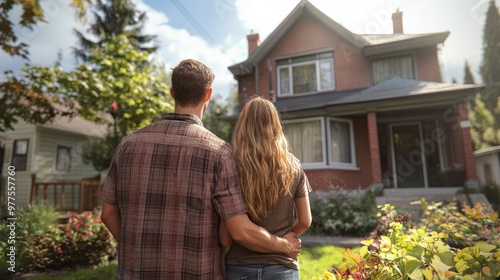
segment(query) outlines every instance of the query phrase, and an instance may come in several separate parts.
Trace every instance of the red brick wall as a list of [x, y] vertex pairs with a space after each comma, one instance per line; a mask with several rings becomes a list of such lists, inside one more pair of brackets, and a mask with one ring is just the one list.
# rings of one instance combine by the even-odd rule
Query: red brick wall
[[430, 81], [438, 82], [442, 82], [441, 74], [439, 65], [439, 61], [436, 46], [429, 47], [423, 48], [416, 50], [415, 54], [417, 70], [417, 80]]
[[277, 96], [277, 77], [275, 59], [303, 53], [313, 53], [317, 51], [334, 48], [334, 62], [335, 88], [338, 91], [360, 88], [364, 88], [370, 86], [369, 60], [362, 54], [360, 50], [344, 42], [342, 38], [335, 34], [328, 27], [309, 15], [304, 15], [289, 31], [281, 40], [269, 54], [267, 58], [262, 60], [259, 65], [259, 93], [264, 96], [268, 96], [269, 92], [269, 80], [268, 63], [272, 68], [271, 75], [274, 94]]

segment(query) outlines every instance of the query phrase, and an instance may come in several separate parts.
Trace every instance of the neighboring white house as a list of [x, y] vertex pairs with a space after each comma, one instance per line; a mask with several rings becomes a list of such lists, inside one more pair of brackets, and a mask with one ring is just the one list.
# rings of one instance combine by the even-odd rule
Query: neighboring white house
[[477, 175], [482, 185], [488, 184], [492, 184], [500, 186], [500, 146], [493, 147], [482, 149], [474, 152], [476, 168]]
[[[14, 181], [15, 185], [15, 201], [17, 209], [27, 206], [30, 201], [30, 195], [32, 180], [32, 175], [36, 175], [36, 182], [50, 182], [79, 181], [84, 178], [96, 177], [100, 174], [90, 165], [84, 164], [81, 157], [81, 148], [88, 136], [103, 137], [106, 132], [106, 127], [89, 121], [77, 116], [72, 118], [64, 117], [56, 118], [53, 122], [42, 125], [34, 125], [21, 121], [14, 126], [15, 130], [0, 132], [0, 139], [4, 139], [0, 146], [0, 166], [1, 170], [0, 195], [4, 202], [7, 198], [7, 184], [8, 170], [11, 166], [15, 167]], [[78, 196], [79, 190], [73, 190]], [[71, 190], [66, 190], [69, 197]], [[51, 191], [53, 197], [53, 188]]]

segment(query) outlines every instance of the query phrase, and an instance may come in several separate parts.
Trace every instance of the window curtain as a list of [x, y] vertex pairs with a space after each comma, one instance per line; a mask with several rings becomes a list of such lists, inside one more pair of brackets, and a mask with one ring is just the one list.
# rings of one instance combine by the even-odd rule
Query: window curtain
[[314, 163], [323, 161], [322, 150], [321, 123], [320, 119], [317, 121], [312, 121], [300, 123], [292, 123], [286, 124], [286, 132], [290, 145], [291, 150], [294, 155], [304, 163]]
[[413, 68], [413, 60], [411, 56], [406, 56], [402, 57], [391, 58], [376, 60], [372, 62], [372, 71], [374, 84], [376, 84], [395, 76], [406, 78], [415, 79]]
[[350, 125], [346, 122], [330, 121], [330, 125], [331, 141], [330, 145], [331, 147], [331, 158], [333, 162], [340, 163], [352, 163], [351, 148], [350, 129]]

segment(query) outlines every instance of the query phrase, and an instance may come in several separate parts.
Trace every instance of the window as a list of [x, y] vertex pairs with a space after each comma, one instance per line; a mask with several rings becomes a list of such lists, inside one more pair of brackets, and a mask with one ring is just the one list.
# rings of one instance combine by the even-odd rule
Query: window
[[355, 165], [354, 147], [353, 140], [352, 122], [348, 120], [335, 119], [331, 118], [329, 120], [329, 137], [328, 141], [329, 145], [329, 157], [330, 165], [335, 166], [350, 166], [354, 167]]
[[[292, 153], [300, 160], [304, 168], [325, 167], [329, 166], [339, 168], [356, 168], [354, 140], [352, 126], [352, 122], [349, 120], [329, 118], [314, 118], [310, 119], [298, 120], [285, 122], [285, 129]], [[327, 125], [324, 124], [327, 119]]]
[[71, 148], [69, 147], [61, 146], [57, 146], [56, 163], [56, 171], [70, 171], [71, 163]]
[[278, 90], [279, 96], [284, 96], [297, 94], [317, 92], [334, 89], [334, 79], [333, 56], [332, 51], [320, 54], [303, 56], [287, 59], [277, 61], [278, 81]]
[[376, 84], [395, 76], [406, 78], [415, 79], [415, 75], [413, 58], [410, 54], [406, 56], [385, 58], [372, 61], [372, 71], [373, 83]]
[[304, 166], [309, 166], [321, 164], [325, 164], [323, 144], [323, 119], [319, 118], [306, 120], [296, 121], [286, 123], [286, 127], [285, 128], [287, 136], [289, 140], [291, 150], [297, 158], [301, 161]]
[[16, 167], [16, 171], [26, 171], [27, 169], [28, 144], [29, 140], [28, 139], [25, 139], [21, 140], [15, 140], [13, 146], [12, 165]]

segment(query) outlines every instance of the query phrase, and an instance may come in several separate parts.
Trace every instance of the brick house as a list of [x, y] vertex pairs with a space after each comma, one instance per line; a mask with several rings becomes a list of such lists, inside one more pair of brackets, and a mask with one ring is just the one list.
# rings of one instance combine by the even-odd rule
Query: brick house
[[478, 186], [476, 176], [467, 109], [465, 101], [475, 95], [482, 86], [442, 83], [437, 49], [448, 38], [449, 32], [418, 34], [403, 34], [402, 12], [396, 11], [393, 15], [394, 34], [354, 34], [330, 18], [306, 0], [302, 0], [284, 20], [262, 43], [258, 34], [247, 35], [249, 56], [245, 61], [228, 67], [238, 84], [239, 105], [241, 109], [248, 97], [255, 94], [271, 99], [280, 112], [292, 151], [300, 159], [314, 190], [325, 190], [333, 186], [351, 189], [364, 189], [374, 185], [384, 185], [386, 192], [441, 193], [454, 192], [465, 185]]

